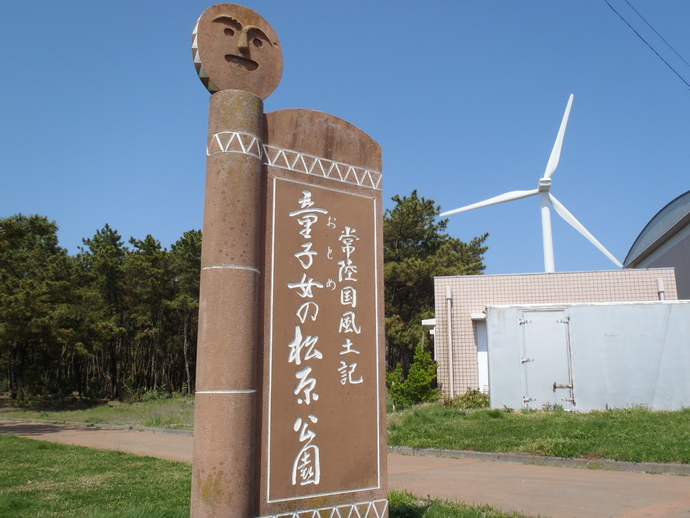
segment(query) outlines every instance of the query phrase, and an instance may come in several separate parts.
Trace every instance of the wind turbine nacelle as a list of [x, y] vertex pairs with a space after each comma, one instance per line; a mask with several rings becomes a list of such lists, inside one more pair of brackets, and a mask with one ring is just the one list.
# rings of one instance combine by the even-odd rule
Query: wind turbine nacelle
[[539, 193], [544, 192], [549, 192], [552, 184], [552, 182], [550, 178], [546, 178], [542, 177], [539, 181], [539, 185], [538, 190]]

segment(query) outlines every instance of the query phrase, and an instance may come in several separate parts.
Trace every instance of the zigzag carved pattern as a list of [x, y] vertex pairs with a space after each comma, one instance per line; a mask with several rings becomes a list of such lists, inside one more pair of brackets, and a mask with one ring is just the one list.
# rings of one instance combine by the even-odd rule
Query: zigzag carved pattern
[[205, 87], [212, 93], [219, 91], [218, 87], [211, 81], [201, 61], [198, 48], [198, 33], [199, 19], [196, 23], [193, 32], [192, 50], [193, 54], [193, 59], [196, 71]]
[[210, 136], [207, 147], [207, 156], [219, 153], [241, 153], [250, 155], [260, 159], [266, 165], [317, 176], [319, 176], [374, 189], [381, 190], [382, 174], [377, 172], [335, 161], [273, 146], [262, 144], [256, 136], [240, 132], [222, 132]]
[[207, 145], [207, 157], [219, 153], [240, 153], [250, 155], [260, 159], [262, 158], [262, 145], [258, 137], [252, 135], [247, 133], [235, 132], [222, 132], [211, 136]]
[[314, 509], [290, 512], [260, 517], [261, 518], [383, 518], [386, 514], [389, 502], [385, 499], [366, 502]]

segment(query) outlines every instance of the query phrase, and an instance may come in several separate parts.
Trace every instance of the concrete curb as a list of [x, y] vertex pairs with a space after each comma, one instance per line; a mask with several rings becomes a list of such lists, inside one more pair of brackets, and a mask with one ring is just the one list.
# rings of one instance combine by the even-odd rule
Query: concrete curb
[[455, 450], [437, 449], [431, 448], [423, 449], [400, 446], [388, 446], [388, 453], [392, 454], [451, 458], [498, 462], [528, 464], [562, 467], [577, 468], [600, 469], [618, 471], [627, 471], [690, 476], [690, 464], [670, 463], [636, 462], [617, 461], [608, 459], [599, 459], [593, 460], [577, 458], [566, 458], [539, 456], [523, 454], [482, 452]]

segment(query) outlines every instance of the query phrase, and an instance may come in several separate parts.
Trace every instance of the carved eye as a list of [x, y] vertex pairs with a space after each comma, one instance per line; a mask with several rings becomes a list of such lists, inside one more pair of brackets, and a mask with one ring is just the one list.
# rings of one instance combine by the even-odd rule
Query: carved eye
[[230, 28], [225, 28], [224, 31], [225, 35], [232, 36], [236, 35], [235, 34], [234, 30]]
[[255, 47], [261, 47], [263, 46], [263, 42], [258, 38], [254, 38], [252, 41]]

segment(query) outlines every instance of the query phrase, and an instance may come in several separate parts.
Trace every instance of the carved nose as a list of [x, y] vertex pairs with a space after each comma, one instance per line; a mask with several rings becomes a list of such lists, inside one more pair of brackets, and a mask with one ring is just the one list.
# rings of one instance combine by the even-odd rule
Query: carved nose
[[239, 37], [237, 45], [239, 50], [243, 53], [248, 53], [249, 49], [247, 34], [244, 30], [240, 31], [239, 32]]

